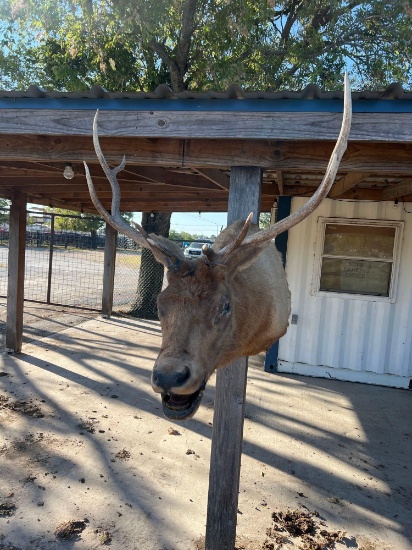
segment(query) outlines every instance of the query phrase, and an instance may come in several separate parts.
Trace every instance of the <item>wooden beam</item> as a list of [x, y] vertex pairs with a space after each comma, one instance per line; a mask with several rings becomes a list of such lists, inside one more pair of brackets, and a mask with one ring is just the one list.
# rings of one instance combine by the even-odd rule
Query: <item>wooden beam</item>
[[[51, 171], [51, 170], [42, 169], [41, 167], [36, 167], [34, 163], [32, 168], [14, 168], [14, 169], [4, 166], [0, 166], [0, 177], [5, 178], [17, 178], [22, 179], [35, 177], [50, 178], [48, 177], [54, 178], [59, 177], [55, 170]], [[60, 177], [62, 177], [62, 173], [60, 173]], [[63, 172], [64, 167], [63, 165], [62, 170]]]
[[[187, 174], [181, 174], [171, 171], [166, 171], [164, 183], [171, 186], [178, 185], [182, 185], [200, 189], [210, 189], [217, 190], [216, 185], [212, 183], [209, 179], [202, 176], [203, 175]], [[218, 189], [222, 190], [220, 187]]]
[[[45, 170], [55, 171], [56, 169], [52, 163], [39, 163], [35, 161], [31, 162], [17, 161], [9, 162], [11, 161], [0, 161], [0, 167], [10, 168], [12, 170], [39, 168], [39, 167]], [[61, 164], [59, 164], [58, 170], [61, 171]]]
[[[170, 187], [164, 186], [164, 189], [156, 189], [152, 191], [146, 188], [128, 189], [121, 188], [121, 195], [122, 199], [127, 198], [135, 198], [137, 203], [142, 198], [165, 198], [176, 199], [195, 198], [202, 199], [227, 197], [229, 193], [224, 193], [216, 189], [204, 191], [189, 189], [183, 189], [175, 190]], [[87, 190], [84, 186], [80, 189], [62, 189], [30, 188], [23, 188], [29, 194], [35, 194], [39, 196], [61, 198], [84, 198], [88, 200], [90, 197]], [[96, 191], [100, 199], [108, 198], [111, 199], [112, 195], [111, 190], [105, 188]]]
[[[114, 165], [120, 163], [125, 153], [128, 165], [150, 165], [160, 167], [182, 166], [196, 168], [211, 168], [230, 169], [230, 165], [247, 166], [257, 166], [274, 170], [316, 172], [324, 173], [334, 146], [334, 142], [295, 142], [260, 140], [243, 141], [239, 140], [191, 140], [186, 143], [184, 156], [182, 155], [183, 145], [182, 140], [167, 139], [163, 140], [156, 139], [150, 140], [131, 138], [101, 138], [101, 144], [108, 162]], [[92, 164], [97, 161], [91, 138], [80, 137], [76, 138], [43, 136], [0, 136], [0, 160], [80, 162], [84, 160]], [[350, 142], [340, 165], [340, 172], [361, 172], [396, 176], [412, 174], [412, 143], [393, 144], [389, 143], [366, 143]]]
[[[223, 200], [210, 202], [204, 201], [179, 202], [171, 203], [167, 201], [161, 202], [157, 200], [138, 205], [135, 201], [130, 201], [126, 200], [121, 202], [121, 211], [134, 212], [140, 211], [144, 209], [147, 211], [172, 212], [220, 212], [225, 213], [228, 209], [228, 201]], [[37, 197], [28, 197], [30, 203], [41, 205], [45, 205], [54, 207], [61, 208], [87, 213], [98, 214], [91, 201], [87, 202], [75, 201], [75, 200], [68, 202], [62, 200], [54, 199], [47, 201]], [[262, 196], [260, 210], [263, 212], [270, 212], [273, 202], [273, 198]], [[112, 204], [108, 201], [104, 201], [103, 206], [109, 211]], [[3, 198], [10, 198], [6, 196]]]
[[111, 316], [112, 312], [113, 304], [114, 280], [115, 272], [116, 248], [116, 243], [117, 231], [110, 225], [106, 223], [105, 239], [104, 258], [103, 288], [102, 293], [102, 316], [107, 318]]
[[26, 196], [23, 194], [15, 193], [10, 207], [9, 234], [8, 275], [7, 306], [6, 337], [6, 351], [13, 353], [20, 353], [22, 346], [23, 322], [24, 288], [25, 258], [26, 228]]
[[382, 200], [388, 200], [395, 199], [399, 197], [403, 197], [408, 195], [412, 193], [412, 179], [406, 179], [393, 186], [383, 189], [382, 194]]
[[[202, 195], [196, 198], [179, 198], [178, 192], [173, 200], [168, 198], [168, 194], [151, 197], [139, 197], [134, 193], [125, 193], [121, 202], [121, 210], [126, 211], [139, 211], [143, 209], [163, 211], [167, 212], [176, 211], [182, 212], [187, 211], [199, 211], [227, 212], [228, 198], [225, 194], [219, 198]], [[87, 193], [74, 193], [64, 197], [51, 193], [37, 194], [33, 192], [28, 192], [28, 202], [46, 206], [52, 206], [72, 210], [96, 213], [95, 209]], [[343, 194], [342, 199], [382, 201], [382, 189], [353, 188]], [[311, 196], [315, 191], [316, 187], [300, 186], [285, 187], [284, 196]], [[274, 195], [262, 193], [261, 210], [266, 212], [270, 210], [274, 200]], [[0, 198], [11, 199], [14, 192], [13, 188], [7, 189], [0, 189]], [[106, 210], [111, 208], [111, 199], [106, 195], [102, 202]], [[403, 199], [408, 202], [409, 195]]]
[[135, 175], [141, 178], [148, 180], [148, 182], [163, 183], [165, 179], [166, 169], [162, 167], [156, 166], [139, 166], [133, 165], [127, 162], [126, 167], [120, 174], [123, 180], [123, 174], [130, 173]]
[[[29, 195], [39, 195], [56, 198], [68, 197], [83, 193], [88, 198], [89, 194], [85, 179], [75, 179], [71, 180], [69, 186], [66, 181], [62, 184], [60, 178], [47, 180], [33, 178], [29, 180], [24, 180], [5, 178], [0, 178], [0, 190], [7, 190], [11, 192], [16, 189]], [[139, 196], [154, 196], [155, 193], [165, 196], [191, 196], [206, 197], [210, 196], [221, 197], [227, 197], [228, 192], [220, 188], [215, 187], [205, 188], [193, 187], [189, 185], [172, 185], [142, 182], [132, 182], [118, 178], [121, 190], [122, 197], [129, 196], [135, 196], [137, 200]], [[107, 196], [111, 195], [111, 189], [109, 184], [106, 179], [102, 180], [95, 179], [95, 188], [99, 196]], [[262, 194], [275, 197], [277, 188], [269, 182], [262, 184]]]
[[[202, 139], [261, 139], [312, 140], [315, 134], [317, 141], [336, 140], [341, 126], [342, 114], [337, 112], [281, 112], [271, 111], [264, 112], [200, 111], [125, 111], [111, 110], [101, 111], [99, 119], [99, 136], [127, 137]], [[2, 134], [14, 135], [19, 134], [32, 135], [91, 136], [95, 110], [73, 110], [23, 109], [2, 109]], [[412, 113], [365, 113], [353, 112], [350, 140], [376, 142], [381, 141], [398, 143], [412, 141]]]
[[[235, 545], [238, 501], [242, 447], [248, 361], [247, 357], [243, 357], [223, 369], [217, 370], [215, 402], [209, 482], [208, 507], [205, 550], [232, 550]], [[255, 167], [232, 167], [228, 216], [228, 225], [238, 219], [245, 219], [252, 210], [254, 214], [253, 223], [257, 224], [259, 218], [260, 190], [262, 178], [262, 169]]]
[[[356, 188], [352, 188], [344, 193], [341, 198], [347, 199], [368, 200], [372, 200], [377, 201], [382, 200], [382, 189]], [[287, 186], [284, 192], [284, 196], [306, 196], [311, 197], [316, 191], [318, 187], [308, 186], [304, 186], [295, 185], [291, 186]]]
[[357, 172], [350, 172], [343, 177], [339, 180], [334, 183], [328, 195], [329, 198], [335, 198], [340, 196], [347, 191], [363, 181], [371, 175], [369, 173]]
[[276, 176], [279, 193], [279, 195], [283, 195], [284, 193], [284, 182], [283, 173], [281, 170], [277, 170], [276, 172]]
[[[15, 186], [40, 185], [44, 185], [60, 187], [67, 187], [72, 185], [81, 184], [85, 186], [86, 179], [84, 175], [80, 174], [74, 176], [71, 180], [67, 180], [60, 175], [51, 174], [47, 175], [34, 171], [33, 175], [29, 176], [22, 176], [18, 174], [0, 174], [0, 185], [10, 182]], [[131, 175], [123, 175], [121, 181], [132, 184], [139, 185], [150, 185], [153, 183], [144, 179], [139, 180], [138, 178]], [[92, 175], [93, 181], [103, 185], [108, 183], [107, 179], [105, 176], [97, 174]]]
[[211, 181], [217, 186], [225, 190], [229, 190], [230, 184], [230, 178], [225, 173], [218, 169], [210, 169], [204, 168], [198, 171], [206, 178]]
[[[59, 178], [53, 179], [34, 178], [24, 179], [4, 178], [0, 177], [0, 188], [9, 188], [19, 190], [23, 192], [51, 192], [58, 196], [60, 192], [65, 193], [69, 191], [86, 191], [88, 190], [85, 178], [73, 179], [69, 183], [65, 180], [63, 184]], [[228, 192], [211, 184], [210, 187], [200, 187], [193, 185], [185, 185], [158, 183], [124, 180], [118, 177], [119, 184], [122, 192], [163, 192], [167, 194], [189, 193], [204, 194], [213, 193], [225, 196]], [[93, 178], [97, 192], [109, 192], [111, 188], [106, 178]], [[270, 194], [274, 189], [271, 184], [265, 184], [265, 189]]]

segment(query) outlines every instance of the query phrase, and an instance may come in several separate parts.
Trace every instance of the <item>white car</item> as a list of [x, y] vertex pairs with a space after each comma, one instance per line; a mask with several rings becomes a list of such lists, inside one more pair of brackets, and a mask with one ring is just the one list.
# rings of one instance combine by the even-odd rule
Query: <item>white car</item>
[[210, 248], [211, 244], [212, 243], [200, 242], [192, 242], [184, 251], [184, 256], [189, 258], [198, 257], [202, 256], [202, 248], [204, 245]]

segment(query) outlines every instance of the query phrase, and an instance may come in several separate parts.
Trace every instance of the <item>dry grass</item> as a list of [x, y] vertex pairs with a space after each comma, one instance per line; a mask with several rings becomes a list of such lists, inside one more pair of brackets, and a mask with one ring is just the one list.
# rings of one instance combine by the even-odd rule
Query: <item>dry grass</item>
[[116, 253], [116, 266], [134, 267], [136, 270], [140, 268], [141, 262], [141, 252], [133, 252], [129, 253], [121, 252]]

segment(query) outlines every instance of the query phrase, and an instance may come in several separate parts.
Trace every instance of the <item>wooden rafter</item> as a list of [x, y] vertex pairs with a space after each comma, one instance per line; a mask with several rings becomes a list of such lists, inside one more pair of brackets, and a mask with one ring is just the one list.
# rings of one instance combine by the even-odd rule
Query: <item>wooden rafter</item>
[[329, 198], [336, 198], [342, 195], [347, 191], [363, 181], [368, 178], [370, 174], [366, 174], [362, 172], [350, 172], [342, 178], [334, 183], [328, 195]]
[[390, 200], [395, 199], [400, 197], [404, 197], [412, 193], [412, 178], [410, 179], [406, 179], [402, 181], [398, 184], [387, 188], [382, 191], [382, 196], [383, 200]]
[[276, 173], [276, 177], [279, 193], [279, 195], [283, 195], [284, 193], [284, 178], [282, 170], [277, 170]]
[[224, 173], [218, 169], [210, 169], [204, 168], [197, 171], [210, 181], [214, 183], [218, 187], [225, 190], [229, 190], [230, 182], [230, 178]]

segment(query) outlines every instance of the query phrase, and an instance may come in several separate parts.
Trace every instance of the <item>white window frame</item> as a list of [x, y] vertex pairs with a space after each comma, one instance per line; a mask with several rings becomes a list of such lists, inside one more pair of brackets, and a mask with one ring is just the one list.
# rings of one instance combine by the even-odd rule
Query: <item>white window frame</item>
[[[358, 219], [346, 218], [335, 218], [319, 217], [317, 223], [317, 231], [315, 247], [315, 256], [311, 292], [312, 296], [335, 298], [385, 302], [394, 303], [396, 298], [398, 283], [401, 245], [403, 236], [404, 221]], [[394, 250], [393, 259], [389, 289], [389, 296], [381, 296], [369, 295], [358, 293], [323, 291], [319, 290], [320, 286], [321, 273], [323, 254], [326, 224], [349, 225], [380, 227], [388, 227], [395, 228]], [[359, 260], [369, 260], [369, 258], [364, 258], [360, 257]]]

